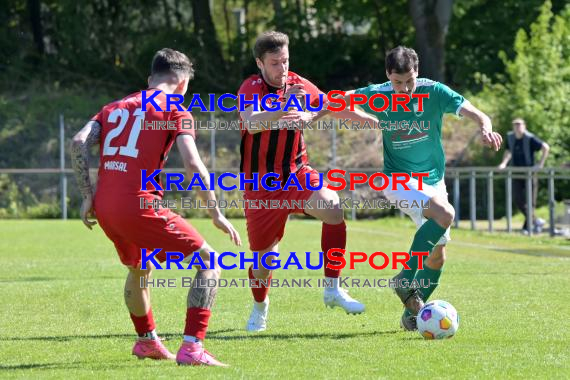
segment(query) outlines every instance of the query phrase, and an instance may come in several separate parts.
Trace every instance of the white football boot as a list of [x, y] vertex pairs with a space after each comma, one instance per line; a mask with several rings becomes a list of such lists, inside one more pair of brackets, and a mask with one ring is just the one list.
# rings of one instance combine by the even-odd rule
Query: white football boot
[[365, 312], [365, 305], [354, 299], [350, 296], [346, 290], [338, 286], [334, 286], [325, 288], [324, 295], [324, 302], [326, 307], [333, 308], [337, 306], [343, 308], [347, 314], [359, 314]]
[[250, 317], [247, 323], [246, 330], [250, 332], [256, 332], [265, 331], [267, 326], [267, 319], [269, 304], [269, 297], [266, 297], [265, 302], [253, 302], [253, 309], [250, 315]]

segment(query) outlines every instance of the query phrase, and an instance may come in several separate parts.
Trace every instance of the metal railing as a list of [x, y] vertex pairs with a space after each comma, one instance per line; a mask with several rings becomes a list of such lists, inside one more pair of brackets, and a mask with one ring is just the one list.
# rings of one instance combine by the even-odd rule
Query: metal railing
[[[446, 181], [452, 185], [447, 187], [450, 194], [450, 201], [455, 209], [455, 227], [459, 226], [462, 213], [461, 200], [464, 193], [461, 188], [461, 181], [468, 181], [468, 207], [470, 226], [472, 230], [476, 229], [478, 202], [485, 199], [487, 203], [487, 213], [488, 231], [493, 233], [496, 202], [495, 185], [497, 181], [505, 181], [505, 210], [508, 233], [513, 231], [512, 219], [513, 213], [512, 205], [513, 201], [513, 180], [521, 179], [525, 180], [527, 210], [533, 210], [533, 193], [532, 189], [534, 180], [546, 180], [548, 185], [548, 198], [550, 235], [554, 236], [556, 181], [570, 180], [570, 168], [546, 168], [538, 170], [528, 167], [512, 167], [502, 170], [492, 167], [455, 167], [446, 169]], [[61, 168], [29, 169], [0, 169], [0, 174], [59, 174], [60, 180], [60, 198], [62, 214], [62, 219], [67, 219], [67, 200], [68, 186], [67, 175], [73, 175], [72, 169]], [[346, 169], [347, 173], [356, 172], [375, 173], [378, 169], [369, 169], [354, 168]], [[486, 193], [477, 193], [477, 181], [486, 181]], [[184, 168], [168, 168], [163, 172], [184, 172]], [[220, 169], [215, 172], [238, 172], [235, 168]], [[349, 196], [355, 199], [358, 195], [356, 191], [350, 191]], [[353, 207], [350, 214], [352, 219], [356, 219], [356, 211]], [[96, 177], [97, 169], [91, 169], [91, 174]], [[533, 232], [530, 225], [528, 231], [531, 237]], [[223, 199], [224, 195], [222, 191], [219, 198]], [[325, 169], [321, 172], [325, 172], [329, 169]]]
[[[548, 198], [550, 234], [554, 236], [554, 218], [555, 196], [556, 191], [555, 182], [570, 179], [570, 168], [547, 168], [538, 170], [528, 167], [512, 167], [502, 170], [495, 167], [451, 167], [446, 170], [446, 181], [452, 183], [451, 202], [455, 209], [455, 227], [458, 227], [462, 212], [461, 205], [462, 194], [460, 184], [462, 180], [467, 180], [469, 185], [469, 213], [470, 227], [472, 231], [476, 229], [478, 199], [485, 199], [487, 203], [487, 210], [488, 232], [494, 232], [495, 198], [495, 182], [505, 180], [505, 207], [508, 232], [512, 232], [512, 222], [513, 180], [521, 179], [525, 180], [527, 210], [533, 210], [533, 180], [548, 180]], [[73, 174], [72, 170], [65, 167], [65, 151], [64, 118], [62, 113], [59, 118], [59, 135], [60, 163], [59, 168], [33, 169], [0, 169], [0, 174], [58, 174], [60, 179], [60, 205], [63, 219], [67, 219], [67, 201], [68, 185], [67, 176]], [[237, 172], [237, 168], [216, 168], [216, 135], [213, 129], [210, 136], [210, 170], [214, 172]], [[331, 130], [331, 159], [329, 165], [336, 168], [336, 127]], [[477, 181], [486, 181], [486, 197], [477, 194]], [[344, 169], [349, 173], [354, 172], [373, 173], [380, 170], [376, 168], [369, 169], [355, 168]], [[182, 168], [164, 169], [164, 172], [185, 172]], [[349, 194], [352, 200], [358, 197], [358, 191], [350, 191]], [[357, 215], [354, 207], [350, 214], [352, 219], [356, 219]], [[321, 168], [320, 172], [325, 172], [330, 168]], [[533, 233], [532, 228], [528, 228], [530, 237]], [[96, 175], [96, 169], [91, 169], [91, 173]], [[213, 120], [214, 115], [210, 113], [210, 120]], [[223, 191], [219, 198], [225, 197]]]
[[[512, 232], [512, 198], [513, 194], [512, 185], [514, 179], [525, 179], [526, 203], [527, 210], [533, 210], [533, 181], [547, 180], [548, 186], [548, 196], [549, 218], [550, 235], [554, 237], [555, 181], [570, 179], [570, 168], [546, 168], [537, 170], [531, 167], [509, 167], [505, 169], [499, 169], [495, 167], [462, 167], [460, 168], [447, 168], [445, 177], [453, 182], [453, 192], [452, 203], [455, 209], [455, 227], [458, 227], [461, 215], [460, 198], [461, 200], [460, 182], [461, 178], [469, 180], [469, 212], [470, 226], [472, 230], [476, 229], [477, 196], [476, 185], [477, 180], [485, 180], [486, 184], [488, 232], [494, 232], [493, 224], [495, 207], [494, 196], [494, 183], [498, 180], [505, 180], [505, 204], [507, 227], [508, 233]], [[529, 237], [533, 234], [533, 226], [528, 226]]]

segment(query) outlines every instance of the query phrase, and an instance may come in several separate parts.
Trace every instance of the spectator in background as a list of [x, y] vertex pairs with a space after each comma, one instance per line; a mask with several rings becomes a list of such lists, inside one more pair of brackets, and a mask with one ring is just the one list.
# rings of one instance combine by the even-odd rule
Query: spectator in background
[[[499, 166], [499, 169], [505, 169], [510, 160], [511, 166], [518, 167], [532, 167], [537, 170], [543, 168], [550, 149], [549, 145], [538, 138], [533, 134], [527, 131], [525, 121], [521, 118], [517, 118], [512, 121], [513, 131], [508, 133], [506, 149], [502, 161]], [[527, 235], [532, 222], [537, 233], [540, 227], [533, 216], [536, 204], [538, 181], [535, 175], [532, 182], [532, 189], [533, 193], [532, 200], [532, 210], [527, 210], [526, 193], [526, 179], [514, 179], [512, 190], [515, 204], [525, 216], [525, 221], [522, 230]], [[539, 163], [535, 165], [535, 151], [542, 151], [542, 155]]]

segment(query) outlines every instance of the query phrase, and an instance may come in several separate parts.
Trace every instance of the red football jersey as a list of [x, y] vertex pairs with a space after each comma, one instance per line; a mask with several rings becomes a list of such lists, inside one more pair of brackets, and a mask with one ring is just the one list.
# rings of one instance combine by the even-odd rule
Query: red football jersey
[[[170, 150], [177, 136], [181, 134], [188, 134], [195, 137], [191, 113], [184, 111], [177, 111], [173, 105], [169, 111], [157, 111], [149, 104], [145, 113], [141, 108], [142, 92], [137, 92], [103, 107], [101, 111], [91, 119], [102, 125], [100, 137], [100, 164], [98, 173], [97, 196], [107, 199], [125, 196], [137, 196], [152, 194], [162, 197], [163, 192], [155, 189], [151, 183], [147, 183], [147, 190], [141, 190], [141, 170], [146, 169], [148, 177], [154, 170], [163, 168]], [[164, 109], [166, 102], [166, 95], [162, 92], [154, 98], [156, 103]], [[147, 96], [158, 90], [151, 89], [147, 91]], [[165, 122], [161, 128], [157, 122]], [[160, 183], [159, 178], [155, 178], [156, 182]]]
[[[265, 174], [271, 172], [279, 174], [282, 179], [287, 179], [290, 174], [296, 172], [308, 164], [308, 157], [302, 130], [294, 129], [269, 130], [254, 134], [250, 134], [244, 127], [241, 131], [241, 143], [240, 150], [241, 154], [240, 171], [245, 173], [247, 179], [252, 178], [252, 173], [259, 173], [259, 179]], [[285, 88], [276, 89], [268, 85], [259, 74], [253, 75], [245, 80], [238, 91], [238, 104], [239, 102], [239, 94], [244, 94], [245, 100], [253, 100], [253, 94], [259, 94], [259, 101], [264, 96], [272, 93], [276, 94], [281, 98], [290, 86], [294, 84], [303, 84], [306, 93], [311, 95], [311, 105], [319, 104], [319, 94], [324, 94], [315, 85], [306, 79], [294, 73], [289, 70]], [[247, 189], [251, 189], [250, 184]]]

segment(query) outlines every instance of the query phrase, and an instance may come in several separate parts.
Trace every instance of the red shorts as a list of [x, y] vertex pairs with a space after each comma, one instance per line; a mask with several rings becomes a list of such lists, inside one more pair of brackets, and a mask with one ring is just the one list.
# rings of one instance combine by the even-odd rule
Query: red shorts
[[[195, 228], [179, 215], [167, 208], [153, 209], [140, 209], [140, 198], [136, 196], [131, 196], [127, 198], [105, 197], [96, 195], [94, 207], [98, 222], [109, 239], [113, 241], [122, 263], [128, 266], [138, 266], [141, 261], [141, 248], [147, 248], [151, 252], [159, 247], [163, 250], [154, 257], [161, 262], [166, 261], [166, 251], [175, 251], [180, 252], [186, 256], [200, 249], [204, 243], [204, 239]], [[148, 197], [148, 201], [152, 201], [152, 197]]]
[[[294, 213], [303, 213], [303, 209], [298, 207], [294, 209], [286, 208], [250, 208], [246, 202], [245, 213], [250, 250], [259, 251], [270, 247], [273, 243], [282, 239], [289, 214]], [[319, 184], [319, 172], [307, 166], [298, 171], [296, 175], [303, 190], [298, 190], [295, 186], [286, 191], [282, 190], [270, 191], [265, 190], [255, 191], [246, 191], [243, 198], [250, 201], [255, 200], [261, 200], [266, 201], [277, 200], [281, 202], [286, 201], [304, 201], [310, 198], [314, 191], [306, 189], [306, 178], [305, 173], [310, 173], [310, 185], [314, 187]], [[323, 187], [329, 185], [323, 181]]]

